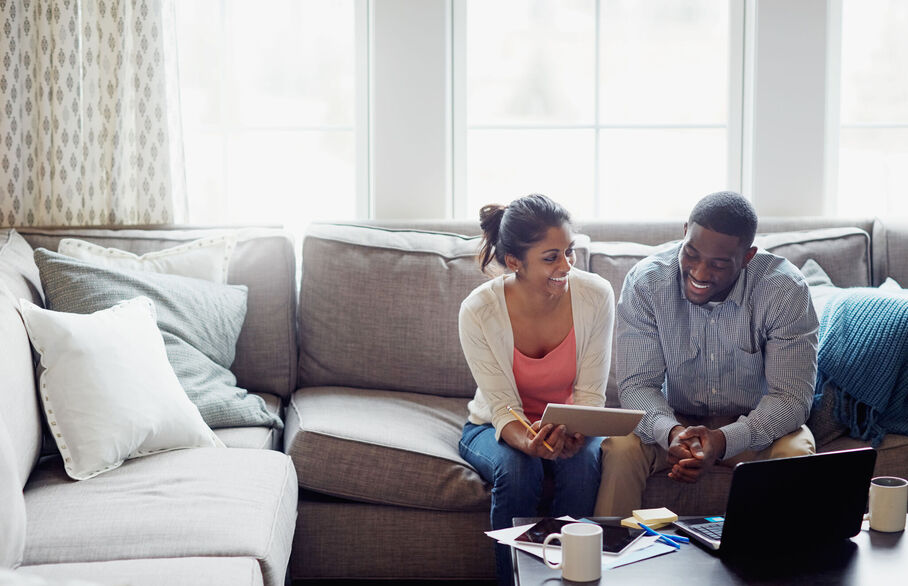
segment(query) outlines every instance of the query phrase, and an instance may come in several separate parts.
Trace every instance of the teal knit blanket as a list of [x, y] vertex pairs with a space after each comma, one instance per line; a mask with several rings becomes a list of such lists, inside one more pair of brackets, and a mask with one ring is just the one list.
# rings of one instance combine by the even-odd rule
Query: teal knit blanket
[[908, 297], [884, 293], [870, 288], [848, 289], [828, 302], [821, 318], [819, 331], [817, 393], [821, 393], [826, 383], [832, 381], [837, 388], [835, 416], [840, 422], [850, 427], [850, 436], [870, 441], [874, 448], [878, 446], [887, 432], [908, 434]]

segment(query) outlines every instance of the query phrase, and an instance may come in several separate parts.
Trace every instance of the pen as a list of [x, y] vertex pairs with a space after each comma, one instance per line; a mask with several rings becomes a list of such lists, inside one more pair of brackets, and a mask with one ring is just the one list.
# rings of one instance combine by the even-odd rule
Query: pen
[[638, 524], [643, 531], [648, 535], [659, 536], [657, 540], [680, 550], [680, 543], [689, 543], [689, 539], [685, 537], [669, 535], [658, 532], [645, 525], [642, 523], [638, 522]]
[[[509, 406], [507, 406], [507, 411], [528, 430], [531, 432], [534, 438], [538, 435], [536, 431], [532, 429], [529, 423], [525, 420], [518, 414]], [[551, 452], [554, 452], [553, 448], [544, 440], [543, 441], [544, 446]]]

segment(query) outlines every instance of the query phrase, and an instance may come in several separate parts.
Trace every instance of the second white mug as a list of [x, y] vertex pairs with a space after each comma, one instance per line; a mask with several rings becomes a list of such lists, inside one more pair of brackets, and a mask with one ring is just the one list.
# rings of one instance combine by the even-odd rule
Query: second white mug
[[893, 532], [904, 531], [906, 524], [906, 514], [908, 514], [908, 481], [901, 478], [888, 476], [874, 477], [871, 481], [869, 497], [869, 514], [870, 528], [876, 531], [885, 532]]
[[[554, 533], [547, 536], [543, 544], [543, 560], [550, 567], [554, 569], [561, 569], [563, 578], [568, 580], [582, 582], [597, 580], [601, 577], [602, 538], [603, 532], [602, 527], [596, 524], [588, 523], [572, 523], [564, 526], [560, 533]], [[561, 540], [562, 560], [560, 564], [553, 564], [546, 558], [546, 548], [553, 539]]]

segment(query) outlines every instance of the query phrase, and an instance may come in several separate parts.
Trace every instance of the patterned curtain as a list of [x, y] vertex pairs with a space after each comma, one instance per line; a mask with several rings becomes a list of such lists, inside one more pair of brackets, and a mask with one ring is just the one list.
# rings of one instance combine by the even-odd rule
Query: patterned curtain
[[164, 0], [0, 0], [0, 213], [0, 225], [44, 225], [157, 224], [182, 220], [174, 214], [185, 208], [185, 176], [183, 171], [171, 6]]

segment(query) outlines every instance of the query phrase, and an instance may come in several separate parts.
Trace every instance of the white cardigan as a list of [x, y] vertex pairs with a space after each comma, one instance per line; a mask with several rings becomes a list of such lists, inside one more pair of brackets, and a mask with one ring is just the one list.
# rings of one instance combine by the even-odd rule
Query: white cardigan
[[[513, 373], [514, 340], [504, 294], [504, 274], [479, 286], [462, 302], [459, 315], [459, 336], [465, 357], [478, 387], [474, 398], [468, 405], [470, 422], [479, 425], [490, 422], [495, 426], [497, 440], [503, 427], [515, 418], [507, 412], [508, 404], [523, 417], [523, 410]], [[576, 342], [577, 371], [573, 386], [573, 402], [578, 405], [603, 406], [605, 401], [605, 391], [610, 362], [612, 337], [615, 315], [615, 302], [613, 289], [608, 281], [595, 274], [573, 269], [569, 272], [569, 291], [571, 295], [573, 324]]]

